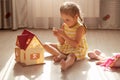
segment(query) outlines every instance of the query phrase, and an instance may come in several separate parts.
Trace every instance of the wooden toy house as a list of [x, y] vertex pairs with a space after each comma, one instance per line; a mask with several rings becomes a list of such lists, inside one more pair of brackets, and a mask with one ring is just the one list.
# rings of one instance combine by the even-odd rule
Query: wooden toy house
[[37, 37], [36, 35], [31, 32], [27, 30], [24, 30], [21, 35], [18, 35], [17, 38], [16, 43], [15, 54], [15, 58], [16, 62], [19, 62], [23, 64], [28, 65], [40, 64], [44, 63], [44, 49], [41, 43]]

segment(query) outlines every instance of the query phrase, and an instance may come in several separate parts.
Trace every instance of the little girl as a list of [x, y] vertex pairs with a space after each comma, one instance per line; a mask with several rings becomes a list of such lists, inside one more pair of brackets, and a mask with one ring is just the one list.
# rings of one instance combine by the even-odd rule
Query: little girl
[[60, 62], [61, 68], [62, 70], [66, 70], [68, 68], [73, 65], [76, 60], [81, 60], [85, 58], [87, 49], [88, 47], [87, 48], [86, 36], [85, 38], [86, 34], [86, 28], [81, 17], [81, 12], [79, 7], [76, 3], [72, 2], [66, 2], [61, 5], [60, 10], [61, 18], [63, 19], [63, 23], [64, 22], [60, 28], [61, 29], [55, 29], [54, 28], [53, 33], [57, 38], [59, 42], [59, 44], [45, 44], [44, 47], [46, 50], [47, 51], [53, 55], [55, 57], [53, 58], [55, 62]]

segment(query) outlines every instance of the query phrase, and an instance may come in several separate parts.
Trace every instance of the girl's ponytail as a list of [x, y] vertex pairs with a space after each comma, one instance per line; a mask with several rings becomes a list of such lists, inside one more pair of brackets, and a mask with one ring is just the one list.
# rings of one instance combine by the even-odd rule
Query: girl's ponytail
[[82, 17], [81, 17], [79, 13], [79, 19], [85, 28], [87, 28]]

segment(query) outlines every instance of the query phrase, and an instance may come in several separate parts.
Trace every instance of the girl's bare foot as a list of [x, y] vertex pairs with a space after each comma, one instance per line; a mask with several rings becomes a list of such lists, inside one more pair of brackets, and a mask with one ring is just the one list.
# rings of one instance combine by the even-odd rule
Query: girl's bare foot
[[66, 58], [66, 56], [62, 54], [54, 57], [53, 58], [54, 62], [60, 62], [61, 60]]
[[61, 67], [62, 72], [63, 71], [67, 69], [66, 63], [64, 59], [62, 59], [60, 63]]
[[63, 71], [67, 69], [73, 65], [75, 61], [76, 57], [75, 54], [70, 54], [68, 55], [66, 60], [64, 59], [62, 59], [60, 63], [61, 67], [62, 72]]

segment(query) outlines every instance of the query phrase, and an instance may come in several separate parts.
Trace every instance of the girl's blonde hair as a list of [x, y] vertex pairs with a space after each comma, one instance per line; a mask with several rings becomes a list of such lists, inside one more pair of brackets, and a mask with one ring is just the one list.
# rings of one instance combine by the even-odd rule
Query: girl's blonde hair
[[72, 2], [65, 2], [61, 5], [60, 9], [60, 13], [63, 13], [69, 15], [73, 17], [77, 14], [78, 15], [80, 20], [83, 21], [82, 17], [81, 16], [82, 14], [80, 8], [76, 3]]

